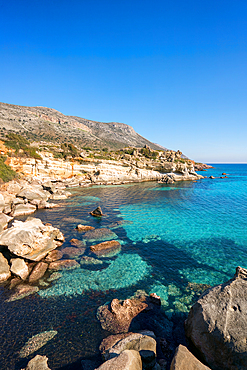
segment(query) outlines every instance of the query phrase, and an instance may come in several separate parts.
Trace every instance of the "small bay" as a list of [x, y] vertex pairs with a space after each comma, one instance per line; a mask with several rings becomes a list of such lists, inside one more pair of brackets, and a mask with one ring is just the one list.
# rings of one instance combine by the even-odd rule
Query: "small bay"
[[[0, 289], [2, 315], [0, 319], [2, 330], [0, 336], [2, 352], [0, 367], [7, 370], [18, 369], [25, 366], [27, 360], [21, 359], [18, 354], [30, 337], [55, 329], [57, 335], [34, 354], [46, 355], [49, 359], [49, 366], [53, 369], [65, 369], [68, 364], [78, 363], [78, 359], [96, 356], [100, 342], [108, 333], [102, 330], [96, 318], [96, 311], [99, 306], [114, 298], [124, 299], [131, 296], [138, 290], [144, 290], [149, 294], [154, 292], [161, 296], [163, 310], [171, 321], [184, 320], [190, 307], [204, 288], [224, 282], [233, 276], [238, 265], [247, 269], [247, 164], [216, 164], [212, 169], [200, 173], [208, 177], [195, 182], [179, 182], [170, 185], [148, 182], [115, 186], [97, 186], [86, 188], [70, 188], [72, 196], [66, 200], [58, 201], [59, 208], [37, 211], [34, 216], [40, 218], [44, 223], [49, 222], [63, 232], [66, 240], [62, 248], [70, 246], [69, 240], [75, 238], [83, 241], [83, 234], [74, 229], [79, 223], [99, 228], [107, 228], [113, 231], [122, 248], [115, 254], [97, 258], [102, 262], [89, 265], [82, 265], [78, 269], [61, 272], [62, 276], [54, 281], [47, 287], [40, 287], [39, 293], [14, 302], [6, 302], [11, 293], [4, 285]], [[98, 206], [102, 207], [105, 217], [95, 218], [88, 213]], [[103, 235], [100, 241], [84, 240], [87, 248], [103, 240]], [[227, 178], [221, 178], [223, 173], [227, 173]], [[18, 217], [21, 221], [26, 218]], [[210, 180], [211, 175], [216, 178]]]

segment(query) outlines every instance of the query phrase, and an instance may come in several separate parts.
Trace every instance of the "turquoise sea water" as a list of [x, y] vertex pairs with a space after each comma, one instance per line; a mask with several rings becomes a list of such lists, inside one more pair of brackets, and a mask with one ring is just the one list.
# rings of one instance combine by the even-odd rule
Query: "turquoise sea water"
[[[168, 185], [151, 182], [118, 186], [97, 186], [89, 188], [71, 189], [73, 196], [67, 200], [58, 202], [61, 208], [39, 211], [35, 214], [45, 222], [50, 222], [64, 233], [66, 241], [62, 248], [70, 245], [69, 240], [75, 238], [85, 240], [86, 248], [105, 239], [87, 240], [74, 228], [79, 222], [99, 228], [109, 228], [115, 233], [115, 237], [121, 244], [121, 250], [112, 256], [93, 257], [98, 258], [99, 264], [83, 266], [78, 269], [62, 272], [62, 277], [45, 288], [40, 287], [39, 293], [16, 302], [4, 303], [9, 294], [8, 289], [3, 287], [0, 291], [3, 333], [0, 338], [5, 357], [11, 365], [3, 364], [5, 369], [17, 369], [22, 363], [18, 357], [18, 352], [29, 338], [45, 330], [58, 330], [56, 337], [36, 353], [48, 355], [52, 369], [58, 369], [83, 357], [90, 357], [97, 353], [97, 348], [102, 338], [108, 334], [102, 330], [95, 316], [97, 307], [114, 298], [126, 298], [132, 296], [137, 290], [143, 290], [147, 293], [156, 292], [162, 298], [162, 310], [174, 325], [178, 317], [184, 318], [200, 292], [209, 285], [215, 285], [223, 282], [234, 276], [236, 266], [247, 267], [247, 165], [235, 165], [218, 164], [212, 169], [200, 173], [207, 176], [214, 175], [215, 179], [206, 178], [195, 182], [184, 182]], [[107, 216], [100, 219], [93, 218], [88, 213], [99, 205]], [[223, 172], [227, 173], [227, 178], [221, 179]], [[84, 254], [91, 256], [88, 248]], [[54, 356], [58, 350], [61, 356]]]

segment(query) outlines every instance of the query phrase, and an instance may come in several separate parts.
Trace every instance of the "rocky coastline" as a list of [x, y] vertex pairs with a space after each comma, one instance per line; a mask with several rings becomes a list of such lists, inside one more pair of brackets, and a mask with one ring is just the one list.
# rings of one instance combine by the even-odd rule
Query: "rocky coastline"
[[[203, 178], [195, 173], [193, 164], [171, 162], [167, 162], [165, 172], [133, 166], [130, 162], [110, 163], [90, 161], [79, 165], [69, 162], [63, 167], [59, 161], [52, 158], [40, 161], [26, 158], [22, 160], [10, 157], [9, 164], [18, 172], [24, 172], [23, 178], [1, 185], [0, 201], [0, 282], [13, 291], [8, 301], [15, 301], [38, 292], [40, 286], [44, 287], [61, 275], [59, 271], [79, 268], [81, 264], [101, 263], [97, 257], [103, 254], [113, 253], [122, 246], [109, 235], [109, 240], [90, 247], [94, 257], [84, 257], [85, 247], [82, 240], [72, 239], [69, 247], [63, 248], [64, 237], [60, 230], [49, 224], [43, 224], [40, 219], [29, 216], [24, 222], [13, 219], [20, 215], [31, 215], [38, 209], [47, 209], [59, 206], [51, 201], [66, 199], [70, 194], [67, 188], [81, 186], [108, 184], [124, 184], [129, 182], [150, 181], [154, 180], [168, 184], [177, 181], [190, 180], [194, 181]], [[196, 307], [202, 298], [192, 307], [185, 326], [188, 343], [179, 340], [170, 326], [170, 322], [162, 311], [160, 297], [154, 293], [149, 296], [143, 290], [131, 298], [124, 301], [116, 299], [98, 308], [97, 317], [103, 329], [108, 331], [111, 335], [104, 339], [99, 348], [103, 363], [91, 360], [82, 360], [81, 369], [115, 370], [120, 369], [132, 370], [145, 369], [161, 370], [168, 369], [184, 370], [194, 368], [220, 370], [216, 346], [211, 343], [215, 340], [218, 344], [219, 338], [215, 339], [211, 334], [210, 324], [207, 329], [211, 353], [206, 342], [203, 350], [197, 327], [198, 319], [195, 312], [200, 312]], [[229, 338], [229, 349], [224, 349], [226, 335], [223, 331], [221, 350], [232, 357], [229, 367], [226, 359], [225, 369], [244, 369], [242, 366], [245, 359], [241, 354], [245, 351], [244, 347], [231, 353], [232, 344]], [[41, 333], [27, 343], [27, 349], [23, 348], [23, 356], [35, 352], [57, 333], [53, 331]], [[26, 370], [49, 370], [48, 360], [45, 356], [36, 355], [27, 365]], [[227, 292], [223, 306], [229, 307], [230, 312], [242, 312], [242, 307], [245, 303], [243, 298], [240, 303], [236, 293], [236, 302], [228, 302]], [[241, 285], [241, 289], [245, 289], [246, 270], [238, 268], [235, 278]], [[98, 232], [88, 225], [78, 225], [78, 229], [86, 234]], [[91, 216], [102, 217], [98, 210], [94, 210]], [[210, 304], [214, 304], [218, 297], [209, 298]], [[212, 294], [211, 290], [204, 293], [202, 297]], [[73, 258], [80, 257], [80, 263]], [[236, 334], [229, 333], [231, 339]], [[205, 325], [201, 323], [203, 330]]]

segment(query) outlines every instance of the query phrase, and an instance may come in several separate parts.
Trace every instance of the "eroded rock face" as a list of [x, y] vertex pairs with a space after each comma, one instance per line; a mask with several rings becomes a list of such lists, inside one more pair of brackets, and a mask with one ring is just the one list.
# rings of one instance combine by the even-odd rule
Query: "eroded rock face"
[[4, 254], [0, 253], [0, 283], [7, 280], [11, 275], [10, 270], [10, 268], [7, 259], [2, 255]]
[[127, 299], [121, 302], [117, 299], [113, 299], [109, 305], [104, 305], [99, 307], [97, 311], [97, 317], [101, 324], [102, 328], [116, 334], [119, 333], [123, 333], [128, 332], [132, 319], [149, 306], [144, 300], [138, 299]]
[[213, 370], [238, 370], [246, 368], [247, 360], [247, 342], [246, 338], [247, 328], [247, 270], [237, 267], [234, 278], [223, 284], [214, 287], [204, 292], [197, 302], [193, 305], [185, 324], [186, 335], [200, 352], [207, 363]]
[[142, 370], [142, 364], [141, 357], [138, 351], [130, 350], [125, 350], [117, 357], [113, 358], [108, 361], [107, 361], [98, 368], [98, 370]]
[[44, 257], [52, 250], [56, 249], [60, 241], [61, 242], [65, 240], [62, 234], [58, 229], [53, 227], [49, 225], [44, 225], [40, 219], [34, 218], [29, 218], [24, 222], [15, 220], [12, 227], [2, 232], [0, 236], [0, 245], [4, 245], [8, 247], [9, 251], [18, 256], [34, 261], [40, 261]]
[[170, 370], [210, 370], [210, 368], [201, 363], [185, 346], [181, 345], [180, 344], [177, 348], [171, 364]]

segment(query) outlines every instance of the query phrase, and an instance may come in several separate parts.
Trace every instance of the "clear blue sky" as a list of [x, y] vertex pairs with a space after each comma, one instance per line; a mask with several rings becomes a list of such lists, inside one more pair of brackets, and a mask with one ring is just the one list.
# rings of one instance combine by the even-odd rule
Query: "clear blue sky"
[[179, 149], [194, 160], [208, 162], [247, 162], [247, 0], [242, 0], [58, 0], [0, 0], [0, 102], [29, 106], [44, 106], [57, 109], [63, 113], [106, 122], [114, 121], [127, 123], [143, 136], [168, 148]]

